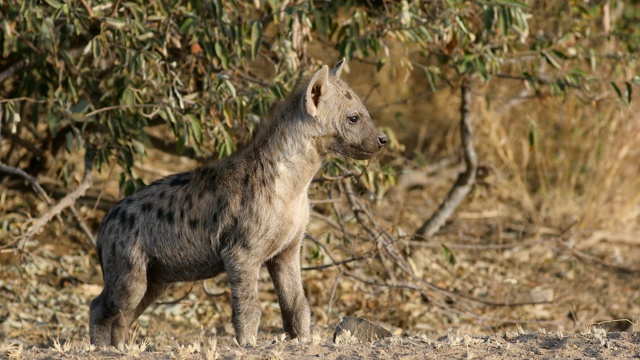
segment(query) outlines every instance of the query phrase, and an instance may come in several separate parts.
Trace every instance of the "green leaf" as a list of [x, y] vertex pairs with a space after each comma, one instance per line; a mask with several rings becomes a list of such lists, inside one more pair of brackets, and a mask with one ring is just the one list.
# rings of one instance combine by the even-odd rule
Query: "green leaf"
[[497, 4], [504, 5], [506, 6], [518, 8], [522, 9], [526, 9], [527, 8], [526, 4], [521, 3], [521, 2], [509, 0], [492, 0]]
[[219, 40], [215, 44], [215, 48], [216, 56], [220, 59], [222, 66], [225, 70], [229, 68], [229, 56], [225, 48]]
[[91, 104], [87, 101], [85, 100], [81, 100], [81, 101], [77, 103], [70, 108], [70, 111], [73, 113], [83, 113], [88, 109]]
[[176, 151], [179, 155], [183, 154], [186, 148], [186, 144], [187, 136], [186, 131], [181, 131], [176, 140], [177, 140], [176, 145]]
[[121, 158], [124, 166], [129, 172], [134, 162], [133, 156], [129, 147], [127, 147], [121, 151]]
[[538, 130], [534, 122], [530, 121], [529, 124], [529, 129], [528, 138], [530, 147], [533, 148], [538, 144]]
[[136, 189], [135, 184], [133, 180], [129, 179], [124, 182], [123, 190], [124, 194], [125, 197], [134, 194]]
[[231, 93], [232, 97], [237, 97], [237, 93], [235, 88], [233, 84], [228, 80], [224, 80], [224, 83]]
[[615, 91], [617, 95], [620, 100], [624, 101], [624, 99], [621, 91], [619, 87], [612, 81], [613, 82], [610, 82], [611, 85]]
[[45, 0], [45, 2], [51, 6], [56, 9], [59, 9], [62, 5], [59, 1], [55, 0]]
[[388, 62], [388, 58], [386, 57], [382, 57], [376, 64], [376, 68], [378, 72], [379, 72], [384, 65]]
[[74, 146], [74, 139], [73, 132], [69, 131], [65, 134], [65, 145], [66, 149], [70, 154], [73, 150]]
[[55, 116], [52, 112], [48, 112], [47, 117], [47, 123], [51, 136], [54, 137], [57, 135], [57, 132], [59, 124], [59, 118]]
[[557, 69], [561, 69], [561, 65], [559, 64], [558, 60], [553, 57], [553, 55], [547, 51], [546, 50], [542, 50], [541, 53], [549, 63]]
[[495, 18], [495, 7], [489, 6], [485, 6], [484, 11], [484, 24], [485, 28], [488, 32], [492, 30]]
[[125, 27], [127, 24], [124, 20], [113, 18], [105, 17], [104, 20], [106, 23], [113, 27], [117, 29], [121, 29]]
[[451, 265], [455, 265], [456, 263], [456, 259], [454, 255], [451, 251], [446, 245], [442, 244], [441, 245], [442, 253], [446, 261]]
[[133, 139], [132, 140], [132, 144], [133, 148], [137, 154], [142, 155], [146, 155], [146, 149], [143, 143], [137, 140]]
[[633, 90], [632, 88], [632, 84], [629, 82], [625, 82], [627, 99], [627, 103], [630, 104], [631, 104]]
[[187, 18], [182, 24], [179, 29], [180, 34], [183, 35], [194, 25], [194, 21], [193, 18]]
[[262, 30], [262, 24], [258, 21], [254, 21], [252, 26], [251, 33], [251, 60], [255, 60], [258, 54], [261, 45], [262, 35], [263, 37]]
[[202, 125], [199, 119], [195, 116], [191, 114], [184, 115], [189, 121], [191, 123], [191, 127], [194, 134], [194, 136], [198, 142], [201, 142], [203, 137], [202, 130]]

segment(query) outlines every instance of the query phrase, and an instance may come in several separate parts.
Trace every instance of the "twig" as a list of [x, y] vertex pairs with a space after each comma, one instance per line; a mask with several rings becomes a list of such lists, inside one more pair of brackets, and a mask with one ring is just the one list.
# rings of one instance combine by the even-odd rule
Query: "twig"
[[78, 211], [73, 203], [70, 207], [72, 213], [81, 228], [87, 237], [91, 245], [96, 249], [97, 245], [95, 237], [82, 218], [81, 214]]
[[87, 11], [88, 14], [90, 18], [95, 18], [95, 16], [91, 8], [86, 1], [87, 0], [81, 0], [81, 2]]
[[117, 11], [121, 0], [116, 0], [109, 15], [109, 17], [113, 17], [114, 15]]
[[173, 305], [178, 303], [184, 299], [190, 294], [194, 287], [195, 282], [192, 282], [190, 287], [188, 291], [182, 296], [176, 299], [169, 301], [158, 301], [154, 304], [159, 305]]
[[[484, 251], [491, 251], [495, 250], [497, 251], [532, 246], [550, 241], [554, 239], [548, 238], [546, 239], [536, 240], [505, 244], [479, 244], [475, 245], [471, 244], [451, 244], [449, 243], [445, 244], [447, 248], [459, 250]], [[420, 240], [410, 240], [407, 245], [411, 246], [429, 248], [440, 248], [443, 243], [431, 243]], [[414, 235], [413, 238], [420, 238], [420, 235]]]
[[[354, 193], [350, 181], [343, 182], [345, 192], [347, 199], [350, 204], [357, 221], [375, 242], [375, 243], [379, 250], [383, 249], [387, 251], [383, 252], [381, 250], [378, 254], [383, 257], [385, 253], [389, 254], [393, 259], [393, 262], [399, 265], [404, 260], [400, 257], [396, 257], [392, 252], [398, 250], [394, 247], [390, 247], [382, 241], [381, 236], [384, 234], [380, 230], [378, 235], [366, 224], [362, 216], [364, 214], [368, 215], [365, 207], [359, 202]], [[394, 272], [390, 269], [385, 261], [382, 261], [382, 264], [389, 275], [390, 279], [394, 282], [396, 282], [396, 278]], [[376, 225], [376, 224], [372, 216], [368, 216], [372, 224]]]
[[331, 293], [330, 295], [328, 307], [327, 311], [327, 315], [328, 319], [331, 319], [331, 314], [335, 295], [339, 281], [340, 278], [343, 273], [342, 269], [336, 276], [336, 278], [332, 287]]
[[31, 176], [21, 169], [14, 167], [8, 165], [0, 161], [0, 172], [2, 172], [20, 176], [29, 182], [35, 190], [37, 194], [43, 197], [47, 204], [50, 205], [53, 203], [47, 194], [35, 178]]
[[351, 258], [339, 261], [334, 261], [330, 264], [320, 265], [314, 266], [302, 267], [303, 272], [304, 271], [317, 270], [323, 270], [323, 269], [335, 267], [353, 262], [359, 261], [366, 260], [372, 257], [373, 253], [370, 253], [360, 256], [351, 257]]
[[470, 107], [472, 102], [471, 79], [465, 79], [461, 87], [461, 138], [466, 168], [465, 172], [461, 173], [456, 182], [441, 205], [434, 215], [423, 224], [416, 232], [426, 237], [430, 237], [438, 231], [463, 200], [471, 191], [475, 182], [478, 164], [477, 157], [474, 147], [473, 140], [474, 136], [473, 127], [473, 120]]
[[320, 183], [330, 181], [334, 181], [341, 180], [349, 178], [358, 178], [362, 176], [365, 172], [366, 168], [363, 168], [363, 170], [359, 172], [355, 171], [349, 171], [344, 173], [344, 174], [336, 176], [329, 176], [327, 175], [315, 178], [311, 181], [314, 183]]
[[326, 247], [326, 246], [312, 236], [308, 234], [305, 234], [305, 237], [313, 242], [318, 246], [323, 249], [323, 250], [327, 255], [334, 264], [336, 262], [334, 258], [330, 252]]
[[84, 195], [85, 192], [89, 189], [93, 182], [92, 164], [94, 152], [88, 149], [87, 148], [85, 156], [85, 164], [84, 177], [82, 181], [76, 189], [61, 199], [58, 203], [32, 222], [31, 226], [27, 232], [19, 237], [17, 247], [19, 251], [23, 251], [26, 243], [31, 238], [45, 225], [51, 221], [51, 219], [59, 214], [65, 209], [73, 205], [78, 198]]
[[360, 256], [355, 256], [345, 260], [337, 261], [335, 259], [325, 245], [313, 237], [307, 234], [305, 237], [313, 242], [321, 248], [325, 252], [332, 262], [331, 264], [303, 267], [302, 268], [303, 271], [318, 270], [322, 270], [328, 268], [336, 267], [345, 264], [349, 263], [368, 259], [372, 257], [374, 253], [370, 252]]
[[158, 107], [163, 105], [165, 104], [134, 104], [132, 105], [118, 105], [110, 106], [95, 110], [86, 114], [84, 114], [85, 117], [89, 117], [104, 112], [115, 110], [134, 108], [149, 108]]
[[632, 275], [636, 276], [640, 275], [640, 269], [632, 269], [616, 265], [611, 264], [607, 262], [597, 258], [594, 256], [571, 247], [565, 244], [558, 239], [558, 244], [571, 253], [580, 261], [584, 263], [590, 263], [595, 264], [603, 268], [613, 270], [621, 274], [628, 275]]
[[340, 231], [349, 237], [354, 237], [355, 235], [351, 233], [350, 233], [339, 224], [335, 222], [329, 218], [325, 216], [324, 216], [316, 211], [312, 211], [311, 213], [311, 217], [318, 219], [323, 221], [332, 227]]
[[13, 102], [26, 101], [26, 102], [43, 104], [47, 103], [51, 103], [55, 100], [49, 99], [40, 100], [28, 97], [23, 96], [23, 97], [12, 98], [8, 98], [0, 97], [0, 104], [4, 103]]
[[1, 72], [0, 73], [0, 83], [1, 83], [6, 79], [12, 76], [18, 71], [23, 68], [26, 63], [26, 59], [23, 59], [15, 63], [5, 70]]
[[203, 290], [205, 294], [209, 296], [216, 297], [222, 296], [226, 294], [226, 291], [224, 290], [218, 293], [216, 293], [209, 289], [207, 286], [206, 280], [203, 280], [202, 283]]

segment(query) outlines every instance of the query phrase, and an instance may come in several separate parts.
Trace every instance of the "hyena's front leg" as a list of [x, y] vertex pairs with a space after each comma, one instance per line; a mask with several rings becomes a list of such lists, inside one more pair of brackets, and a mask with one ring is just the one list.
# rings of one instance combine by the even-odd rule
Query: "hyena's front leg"
[[228, 276], [231, 291], [232, 309], [232, 321], [236, 335], [237, 342], [242, 346], [255, 346], [261, 313], [260, 304], [258, 298], [258, 276], [260, 264], [255, 264], [251, 258], [243, 257], [242, 261], [235, 260], [226, 262], [225, 265]]
[[300, 243], [298, 242], [274, 257], [267, 262], [267, 266], [271, 277], [273, 281], [280, 306], [283, 320], [283, 326], [285, 331], [291, 338], [310, 339], [310, 312], [307, 300], [304, 293], [301, 276], [300, 261]]

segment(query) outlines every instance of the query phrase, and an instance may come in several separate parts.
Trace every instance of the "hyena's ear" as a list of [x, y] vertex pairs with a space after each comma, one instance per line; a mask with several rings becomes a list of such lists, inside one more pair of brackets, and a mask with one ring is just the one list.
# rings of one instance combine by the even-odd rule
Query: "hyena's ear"
[[340, 73], [342, 73], [342, 66], [344, 63], [344, 58], [342, 58], [333, 68], [329, 73], [334, 76], [336, 77], [340, 77]]
[[325, 64], [319, 71], [317, 71], [311, 79], [307, 88], [305, 97], [304, 102], [304, 106], [306, 111], [310, 116], [315, 117], [318, 111], [317, 109], [320, 102], [321, 97], [325, 96], [328, 89], [328, 75], [329, 73], [328, 68]]

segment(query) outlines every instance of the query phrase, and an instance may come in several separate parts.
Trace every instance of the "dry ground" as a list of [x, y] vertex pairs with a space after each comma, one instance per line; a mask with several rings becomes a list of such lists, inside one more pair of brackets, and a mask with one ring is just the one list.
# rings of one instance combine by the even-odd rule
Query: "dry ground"
[[595, 330], [582, 334], [568, 334], [560, 332], [553, 334], [539, 332], [527, 334], [515, 332], [491, 336], [459, 336], [451, 334], [438, 339], [423, 336], [389, 338], [370, 343], [351, 342], [335, 344], [318, 336], [310, 343], [299, 343], [295, 341], [263, 340], [255, 348], [241, 348], [231, 342], [229, 338], [216, 338], [190, 344], [159, 347], [139, 345], [128, 346], [120, 351], [115, 349], [103, 350], [96, 350], [85, 344], [56, 344], [52, 347], [41, 349], [36, 347], [26, 348], [4, 344], [1, 350], [0, 357], [31, 359], [104, 359], [127, 358], [154, 359], [343, 359], [364, 359], [371, 358], [400, 359], [543, 359], [559, 358], [564, 359], [629, 359], [640, 358], [640, 333], [607, 333], [603, 330]]

